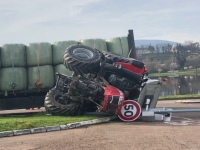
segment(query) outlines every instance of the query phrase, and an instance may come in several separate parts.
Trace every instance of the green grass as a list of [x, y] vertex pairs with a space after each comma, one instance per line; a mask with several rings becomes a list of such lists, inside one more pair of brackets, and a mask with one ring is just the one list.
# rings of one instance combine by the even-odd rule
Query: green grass
[[173, 99], [191, 99], [200, 98], [200, 94], [188, 94], [186, 95], [175, 95], [161, 96], [160, 95], [159, 100]]
[[[196, 75], [196, 69], [188, 69], [190, 70], [186, 70], [177, 72], [173, 72], [159, 73], [155, 73], [149, 74], [149, 77], [164, 76], [170, 76], [185, 75]], [[200, 73], [200, 72], [198, 69], [197, 72], [198, 76]]]
[[76, 122], [89, 120], [94, 119], [101, 117], [102, 116], [75, 116], [71, 117], [61, 116], [48, 116], [41, 114], [43, 115], [25, 116], [16, 116], [4, 117], [0, 117], [0, 132], [3, 131], [17, 130], [24, 129], [36, 128], [37, 127], [52, 126], [61, 125], [61, 124], [65, 125], [69, 123], [73, 123]]
[[159, 77], [164, 76], [171, 76], [184, 75], [197, 75], [195, 73], [191, 72], [175, 72], [177, 73], [173, 72], [175, 73], [157, 73], [149, 74], [149, 77], [154, 77], [161, 76]]

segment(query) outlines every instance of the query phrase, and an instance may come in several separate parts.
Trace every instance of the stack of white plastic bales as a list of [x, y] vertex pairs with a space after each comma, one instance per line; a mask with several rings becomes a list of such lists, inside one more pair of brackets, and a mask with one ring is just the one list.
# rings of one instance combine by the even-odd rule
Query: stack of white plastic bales
[[1, 47], [0, 49], [0, 70], [1, 68]]
[[[37, 43], [31, 43], [27, 45], [21, 44], [5, 44], [1, 46], [0, 51], [0, 91], [14, 91], [38, 89], [38, 88], [43, 89], [49, 89], [55, 86], [55, 82], [56, 78], [55, 74], [56, 72], [68, 75], [70, 76], [73, 73], [67, 69], [63, 64], [63, 55], [66, 50], [69, 46], [78, 44], [77, 41], [70, 40], [68, 41], [61, 41], [53, 43], [53, 44], [45, 42]], [[101, 39], [83, 39], [78, 42], [81, 44], [97, 49], [101, 51], [107, 51], [115, 53], [120, 55], [127, 56], [129, 52], [128, 41], [127, 37], [114, 37], [116, 38], [111, 38], [107, 40]]]
[[5, 95], [8, 91], [12, 91], [14, 92], [19, 90], [23, 90], [27, 89], [27, 79], [26, 60], [26, 56], [25, 45], [23, 44], [3, 44], [1, 48], [1, 61], [0, 80], [0, 91], [5, 91]]
[[41, 42], [43, 43], [31, 43], [27, 45], [26, 49], [28, 73], [28, 89], [36, 89], [47, 88], [51, 88], [53, 87], [55, 83], [54, 80], [54, 72], [52, 64], [52, 48], [51, 44], [46, 42]]
[[107, 45], [105, 40], [101, 39], [83, 39], [85, 40], [80, 40], [80, 43], [86, 46], [88, 46], [92, 48], [97, 49], [101, 51], [107, 51]]
[[[72, 71], [68, 70], [63, 64], [63, 57], [64, 53], [68, 47], [74, 45], [78, 44], [78, 42], [76, 41], [71, 40], [69, 41], [62, 41], [56, 42], [52, 45], [53, 49], [53, 59], [54, 73], [59, 73], [71, 76], [72, 75]], [[55, 75], [55, 79], [56, 81], [56, 77]]]
[[128, 38], [126, 37], [114, 37], [116, 38], [111, 38], [107, 40], [106, 39], [107, 44], [107, 48], [109, 52], [112, 52], [117, 54], [122, 55], [127, 57], [129, 53]]

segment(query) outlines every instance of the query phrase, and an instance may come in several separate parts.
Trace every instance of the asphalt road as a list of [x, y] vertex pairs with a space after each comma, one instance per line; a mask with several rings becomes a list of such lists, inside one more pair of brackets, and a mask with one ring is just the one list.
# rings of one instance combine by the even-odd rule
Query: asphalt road
[[[173, 114], [172, 121], [168, 123], [158, 122], [160, 121], [152, 122], [144, 122], [140, 121], [130, 122], [123, 122], [119, 120], [112, 121], [108, 123], [84, 127], [76, 129], [52, 132], [43, 133], [4, 138], [0, 139], [0, 150], [34, 150], [38, 149], [51, 150], [94, 150], [130, 150], [134, 149], [141, 150], [139, 149], [157, 150], [155, 149], [170, 150], [199, 150], [200, 148], [199, 132], [200, 126], [200, 113], [176, 113], [178, 114]], [[175, 103], [175, 101], [159, 101], [157, 107], [164, 107], [177, 109], [186, 108], [200, 108], [200, 103], [186, 104]]]

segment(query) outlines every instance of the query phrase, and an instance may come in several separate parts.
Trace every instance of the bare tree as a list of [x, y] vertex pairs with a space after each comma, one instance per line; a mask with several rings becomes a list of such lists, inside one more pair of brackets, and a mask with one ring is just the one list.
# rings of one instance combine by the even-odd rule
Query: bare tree
[[155, 51], [154, 45], [153, 47], [151, 44], [147, 46], [147, 50], [151, 53], [154, 53]]
[[199, 42], [187, 41], [185, 41], [185, 47], [186, 47], [188, 52], [193, 53], [198, 53], [200, 51]]
[[156, 44], [155, 49], [156, 53], [160, 53], [161, 49], [160, 45], [158, 44]]
[[159, 71], [160, 69], [160, 61], [152, 61], [147, 58], [142, 62], [144, 62], [149, 72], [150, 73], [154, 73]]
[[165, 72], [171, 70], [171, 65], [172, 61], [173, 60], [169, 59], [165, 61], [164, 65], [161, 66], [161, 69]]

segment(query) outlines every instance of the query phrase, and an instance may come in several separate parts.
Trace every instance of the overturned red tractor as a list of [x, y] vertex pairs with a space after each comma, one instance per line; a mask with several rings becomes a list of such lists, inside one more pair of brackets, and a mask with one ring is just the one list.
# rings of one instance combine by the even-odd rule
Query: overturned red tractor
[[[113, 53], [101, 51], [82, 45], [75, 45], [67, 48], [64, 55], [63, 60], [64, 65], [70, 70], [74, 72], [72, 76], [68, 76], [63, 74], [57, 74], [58, 78], [55, 87], [48, 92], [46, 96], [44, 105], [47, 112], [53, 115], [80, 115], [86, 112], [107, 112], [107, 113], [119, 115], [125, 102], [126, 100], [137, 101], [141, 108], [146, 107], [145, 103], [145, 99], [150, 99], [149, 106], [150, 107], [154, 108], [156, 104], [160, 89], [159, 81], [147, 81], [150, 80], [146, 76], [148, 73], [143, 63], [131, 58], [127, 58]], [[145, 85], [147, 89], [149, 85], [153, 85], [153, 90], [145, 90]], [[126, 112], [126, 116], [133, 115], [128, 112]], [[127, 108], [123, 108], [128, 110], [129, 105]], [[153, 100], [156, 99], [156, 102]], [[155, 90], [157, 87], [157, 91]]]

